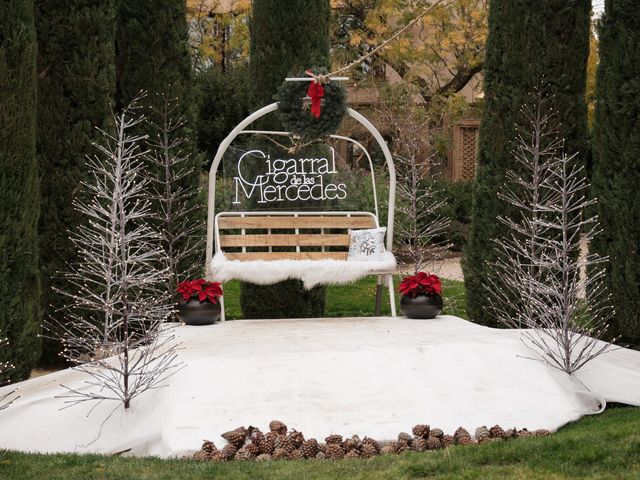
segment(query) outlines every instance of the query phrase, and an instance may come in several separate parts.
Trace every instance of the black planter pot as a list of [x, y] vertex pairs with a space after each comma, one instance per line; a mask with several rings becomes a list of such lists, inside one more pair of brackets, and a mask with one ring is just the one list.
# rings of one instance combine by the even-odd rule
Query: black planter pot
[[220, 319], [221, 311], [221, 307], [219, 302], [214, 304], [207, 300], [201, 302], [195, 297], [186, 302], [182, 299], [179, 300], [178, 305], [178, 316], [186, 325], [209, 325]]
[[443, 301], [441, 295], [419, 295], [414, 298], [409, 296], [404, 296], [401, 298], [400, 307], [405, 316], [414, 319], [431, 319], [440, 314], [443, 308]]

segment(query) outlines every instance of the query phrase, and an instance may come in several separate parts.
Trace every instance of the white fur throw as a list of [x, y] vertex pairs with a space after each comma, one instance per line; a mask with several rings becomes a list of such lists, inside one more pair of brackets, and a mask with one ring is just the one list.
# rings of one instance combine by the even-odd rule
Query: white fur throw
[[369, 274], [388, 273], [394, 273], [396, 268], [396, 260], [391, 252], [385, 252], [380, 262], [324, 259], [322, 260], [280, 260], [266, 261], [262, 260], [250, 261], [228, 260], [222, 252], [217, 252], [211, 261], [211, 270], [213, 278], [217, 281], [225, 281], [236, 279], [262, 285], [267, 285], [290, 279], [302, 279], [305, 288], [309, 289], [322, 284], [344, 284], [353, 282]]

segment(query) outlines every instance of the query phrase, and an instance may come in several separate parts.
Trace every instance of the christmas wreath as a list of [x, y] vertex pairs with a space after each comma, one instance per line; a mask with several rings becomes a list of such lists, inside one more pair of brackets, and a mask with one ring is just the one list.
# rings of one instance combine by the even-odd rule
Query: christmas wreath
[[[285, 81], [279, 88], [277, 98], [279, 103], [278, 108], [279, 117], [285, 129], [303, 138], [311, 139], [324, 137], [334, 133], [339, 127], [346, 112], [346, 89], [337, 82], [331, 82], [325, 77], [327, 73], [326, 69], [312, 69], [304, 73], [313, 77], [310, 82], [294, 81]], [[305, 104], [304, 99], [307, 96], [311, 98], [311, 105]]]

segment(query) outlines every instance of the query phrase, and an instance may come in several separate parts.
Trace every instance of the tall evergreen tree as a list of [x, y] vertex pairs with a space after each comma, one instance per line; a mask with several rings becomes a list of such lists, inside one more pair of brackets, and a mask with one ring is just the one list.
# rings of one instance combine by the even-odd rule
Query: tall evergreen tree
[[0, 9], [0, 254], [0, 330], [8, 337], [9, 345], [0, 349], [0, 363], [9, 362], [15, 366], [4, 379], [18, 380], [27, 379], [40, 354], [40, 342], [38, 336], [41, 322], [40, 291], [38, 268], [38, 234], [37, 230], [40, 207], [39, 176], [36, 155], [36, 56], [37, 48], [33, 0], [5, 0]]
[[250, 25], [250, 66], [252, 80], [256, 86], [256, 102], [259, 107], [273, 102], [278, 88], [286, 76], [293, 72], [297, 73], [314, 66], [329, 67], [330, 41], [329, 33], [331, 8], [329, 0], [254, 0]]
[[598, 213], [603, 232], [590, 247], [599, 253], [609, 257], [610, 262], [607, 266], [607, 282], [615, 309], [612, 333], [619, 335], [623, 342], [640, 345], [640, 133], [638, 122], [640, 118], [640, 63], [637, 58], [640, 47], [640, 10], [635, 0], [607, 0], [599, 32], [600, 50], [600, 61], [597, 72], [594, 135], [593, 193], [598, 199]]
[[[329, 0], [254, 0], [250, 28], [251, 45], [250, 56], [251, 81], [256, 87], [255, 96], [257, 108], [272, 103], [279, 87], [287, 75], [293, 73], [298, 74], [311, 66], [329, 67], [330, 40], [329, 36], [331, 8]], [[272, 318], [276, 316], [301, 317], [318, 317], [324, 315], [325, 287], [316, 287], [307, 293], [299, 280], [291, 280], [270, 286], [262, 286], [243, 283], [241, 287], [241, 306], [245, 318]], [[260, 124], [268, 129], [278, 128], [276, 118], [268, 118]], [[277, 306], [269, 299], [274, 299]]]
[[[158, 130], [153, 124], [160, 125], [167, 119], [163, 117], [167, 99], [175, 99], [176, 107], [169, 122], [184, 122], [184, 127], [172, 131], [173, 139], [186, 139], [182, 152], [190, 158], [181, 163], [182, 168], [193, 171], [173, 184], [174, 190], [180, 187], [191, 188], [199, 184], [200, 158], [193, 154], [194, 138], [192, 95], [191, 60], [188, 47], [188, 30], [186, 14], [186, 0], [117, 0], [119, 3], [116, 24], [116, 106], [120, 109], [126, 106], [143, 90], [147, 92], [147, 96], [138, 102], [150, 122], [141, 125], [137, 133], [149, 135], [151, 143], [157, 143]], [[204, 247], [193, 256], [185, 259], [177, 269], [185, 272], [196, 264], [204, 265]], [[194, 222], [202, 222], [204, 218], [204, 209], [193, 208], [189, 215]], [[153, 211], [159, 217], [164, 215], [162, 202], [154, 202]], [[166, 228], [166, 223], [158, 221], [158, 229]], [[205, 231], [204, 225], [198, 233], [204, 237]], [[189, 203], [195, 206], [196, 200], [192, 199]], [[160, 173], [158, 169], [152, 172]], [[180, 248], [186, 247], [181, 243]]]
[[147, 106], [159, 107], [164, 104], [155, 94], [165, 94], [169, 97], [177, 98], [182, 107], [184, 116], [190, 118], [185, 112], [189, 112], [191, 83], [191, 62], [188, 49], [188, 35], [185, 0], [117, 0], [119, 4], [117, 14], [116, 43], [116, 104], [118, 108], [125, 107], [142, 89], [150, 93], [143, 102]]
[[586, 161], [588, 151], [586, 107], [584, 97], [586, 78], [586, 66], [589, 48], [590, 0], [541, 0], [533, 2], [522, 0], [492, 0], [489, 5], [489, 31], [484, 72], [485, 105], [480, 132], [477, 181], [474, 191], [474, 207], [469, 239], [463, 261], [467, 294], [467, 307], [470, 317], [478, 323], [494, 326], [499, 325], [489, 313], [487, 290], [489, 277], [499, 288], [500, 278], [493, 278], [494, 270], [491, 263], [497, 259], [493, 239], [500, 235], [504, 226], [497, 220], [498, 215], [514, 216], [497, 194], [504, 182], [506, 170], [516, 168], [511, 153], [511, 141], [515, 136], [514, 126], [521, 107], [532, 89], [544, 84], [548, 93], [554, 96], [552, 107], [557, 111], [561, 135], [565, 140], [565, 153], [572, 154], [578, 152], [582, 161]]
[[[76, 260], [76, 250], [69, 238], [69, 231], [80, 225], [81, 217], [72, 204], [73, 197], [81, 193], [81, 183], [87, 171], [85, 156], [94, 153], [92, 144], [97, 134], [96, 127], [106, 130], [111, 117], [110, 106], [115, 90], [114, 41], [115, 13], [113, 0], [97, 2], [90, 0], [36, 0], [36, 17], [38, 40], [38, 135], [37, 143], [39, 166], [43, 173], [41, 186], [43, 209], [39, 224], [41, 274], [43, 289], [43, 305], [46, 318], [52, 317], [59, 321], [60, 311], [64, 301], [53, 289], [62, 287], [62, 280], [56, 272], [68, 270], [68, 264]], [[58, 360], [59, 344], [50, 340], [44, 340], [42, 363], [52, 363]]]

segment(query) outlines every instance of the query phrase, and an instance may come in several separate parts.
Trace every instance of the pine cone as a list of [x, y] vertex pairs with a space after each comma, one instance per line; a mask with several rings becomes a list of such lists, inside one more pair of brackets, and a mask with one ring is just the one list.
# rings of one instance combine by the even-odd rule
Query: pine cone
[[343, 441], [343, 437], [341, 435], [333, 434], [325, 438], [326, 445], [333, 444], [341, 445]]
[[512, 428], [505, 431], [504, 439], [513, 439], [518, 438], [518, 431], [514, 428]]
[[326, 447], [326, 457], [330, 459], [340, 459], [344, 457], [345, 453], [340, 444], [338, 443], [328, 443]]
[[246, 451], [254, 458], [258, 456], [261, 452], [260, 448], [256, 445], [252, 443], [248, 443], [243, 447], [245, 451]]
[[463, 436], [459, 438], [457, 442], [458, 445], [470, 445], [474, 444], [473, 440], [469, 437], [467, 437]]
[[221, 463], [227, 461], [225, 454], [224, 454], [219, 450], [211, 456], [210, 460], [215, 463]]
[[376, 455], [380, 450], [380, 446], [378, 442], [374, 439], [370, 437], [365, 436], [361, 443], [364, 445], [371, 445], [375, 448], [376, 452]]
[[321, 460], [326, 458], [326, 456], [324, 452], [323, 451], [319, 451], [316, 455], [315, 458]]
[[420, 436], [417, 436], [413, 438], [411, 445], [412, 450], [417, 451], [425, 451], [427, 448], [427, 440]]
[[518, 436], [522, 438], [533, 436], [533, 433], [529, 431], [525, 428], [522, 429], [518, 431]]
[[503, 437], [505, 433], [503, 429], [498, 425], [496, 425], [490, 428], [490, 436], [493, 438], [501, 438]]
[[321, 452], [326, 453], [326, 444], [324, 443], [318, 443], [318, 450]]
[[240, 427], [236, 429], [228, 432], [223, 433], [221, 436], [226, 440], [227, 440], [230, 445], [232, 445], [238, 449], [243, 446], [248, 435], [247, 431], [244, 427]]
[[430, 431], [430, 425], [418, 424], [413, 427], [412, 432], [414, 436], [419, 437], [426, 439], [429, 437]]
[[315, 458], [318, 452], [319, 452], [318, 443], [314, 437], [305, 441], [302, 445], [301, 449], [305, 458]]
[[199, 461], [205, 461], [210, 459], [212, 455], [212, 454], [206, 452], [202, 450], [198, 450], [200, 451], [195, 452], [191, 458], [194, 460]]
[[475, 439], [478, 443], [482, 443], [490, 437], [490, 433], [489, 429], [485, 426], [482, 426], [475, 429]]
[[288, 435], [292, 443], [296, 449], [300, 448], [305, 440], [304, 436], [302, 433], [295, 430], [291, 430], [293, 431]]
[[267, 454], [261, 454], [256, 457], [256, 461], [260, 462], [265, 461], [270, 461], [271, 459], [271, 455]]
[[259, 446], [261, 441], [263, 440], [265, 436], [262, 431], [256, 428], [252, 432], [249, 437], [252, 443]]
[[396, 449], [398, 453], [402, 452], [406, 450], [410, 449], [410, 443], [403, 439], [401, 440], [399, 439], [396, 443]]
[[225, 460], [232, 460], [235, 456], [238, 450], [232, 445], [228, 443], [220, 452], [220, 453]]
[[534, 436], [541, 437], [547, 437], [551, 435], [550, 431], [549, 431], [545, 429], [538, 429], [533, 432]]
[[348, 438], [343, 441], [342, 445], [345, 452], [348, 452], [352, 450], [357, 448], [360, 442], [356, 440], [356, 439], [352, 437], [353, 438]]
[[217, 450], [217, 448], [214, 443], [210, 441], [205, 439], [203, 442], [201, 449], [203, 451], [206, 453], [211, 454], [215, 453]]
[[272, 420], [269, 424], [270, 431], [275, 433], [279, 435], [284, 435], [286, 434], [288, 429], [286, 425], [282, 422], [277, 420]]
[[430, 436], [427, 440], [427, 450], [436, 450], [443, 447], [442, 441], [439, 438], [434, 436]]
[[454, 437], [450, 435], [443, 435], [442, 439], [441, 440], [443, 447], [447, 447], [453, 444], [454, 444]]
[[261, 453], [266, 454], [273, 454], [275, 447], [275, 440], [277, 437], [277, 435], [269, 431], [260, 442], [259, 446]]
[[459, 427], [455, 432], [453, 436], [455, 445], [456, 444], [461, 444], [460, 440], [464, 438], [471, 440], [470, 439], [470, 435], [468, 431], [462, 427]]
[[431, 428], [429, 436], [431, 436], [441, 439], [444, 437], [444, 431], [439, 428]]
[[359, 455], [357, 450], [356, 449], [352, 449], [354, 450], [351, 450], [344, 455], [344, 458], [349, 459], [353, 459], [360, 458], [360, 455]]
[[278, 435], [275, 441], [275, 448], [277, 449], [281, 448], [285, 450], [289, 453], [291, 453], [295, 448], [295, 447], [290, 437], [286, 435]]
[[290, 453], [288, 458], [291, 460], [300, 460], [304, 458], [304, 455], [301, 449], [295, 449]]
[[409, 445], [411, 444], [412, 438], [408, 433], [403, 432], [399, 434], [398, 435], [398, 441], [403, 441], [407, 443]]
[[371, 458], [378, 455], [379, 453], [379, 448], [375, 448], [377, 446], [371, 443], [364, 443], [364, 440], [360, 449], [360, 456], [364, 458]]
[[390, 442], [382, 447], [379, 453], [383, 455], [388, 454], [394, 454], [398, 453], [397, 450], [397, 444], [394, 442]]
[[281, 448], [276, 448], [273, 453], [272, 455], [272, 459], [275, 460], [280, 460], [287, 459], [289, 454], [287, 451]]
[[235, 460], [240, 461], [249, 461], [254, 459], [255, 457], [251, 455], [248, 451], [242, 449], [238, 451], [234, 457]]

